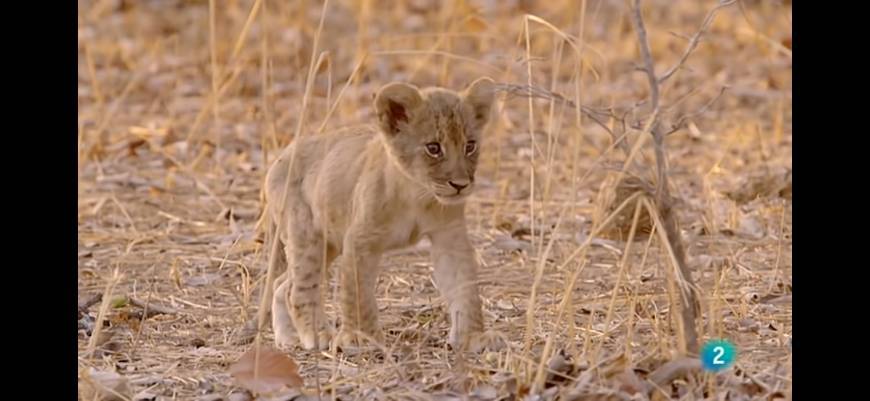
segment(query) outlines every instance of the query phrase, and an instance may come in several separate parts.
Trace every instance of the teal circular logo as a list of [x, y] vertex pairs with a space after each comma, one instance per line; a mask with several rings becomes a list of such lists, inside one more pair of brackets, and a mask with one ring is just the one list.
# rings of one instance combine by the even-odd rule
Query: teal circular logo
[[701, 351], [701, 358], [702, 364], [705, 370], [713, 372], [719, 372], [732, 366], [736, 359], [736, 347], [730, 342], [723, 339], [718, 339], [707, 342], [703, 347]]

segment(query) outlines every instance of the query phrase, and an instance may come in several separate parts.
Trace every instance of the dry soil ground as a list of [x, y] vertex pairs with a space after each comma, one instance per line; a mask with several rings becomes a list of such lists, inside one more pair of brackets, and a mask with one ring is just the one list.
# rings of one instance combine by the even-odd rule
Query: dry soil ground
[[[79, 333], [81, 384], [96, 372], [115, 372], [128, 382], [128, 398], [164, 400], [218, 399], [238, 390], [228, 369], [252, 345], [244, 343], [245, 323], [256, 316], [265, 263], [257, 227], [261, 181], [270, 159], [292, 139], [302, 118], [303, 135], [315, 135], [319, 129], [371, 120], [371, 96], [380, 85], [396, 80], [458, 88], [483, 74], [501, 82], [545, 88], [576, 102], [626, 118], [626, 127], [617, 119], [599, 115], [602, 122], [635, 143], [647, 115], [648, 88], [627, 1], [330, 1], [318, 36], [323, 1], [170, 1], [79, 0], [79, 228], [78, 285], [81, 302], [105, 292], [107, 301], [82, 307]], [[481, 259], [481, 281], [487, 324], [505, 336], [509, 348], [476, 356], [457, 356], [446, 348], [447, 315], [432, 282], [425, 245], [390, 257], [378, 288], [387, 350], [355, 354], [286, 350], [298, 364], [306, 393], [346, 399], [458, 399], [466, 389], [478, 399], [648, 399], [773, 399], [791, 396], [791, 121], [791, 2], [742, 0], [719, 11], [697, 49], [662, 87], [665, 122], [672, 123], [688, 113], [684, 127], [667, 137], [670, 180], [693, 278], [700, 290], [702, 316], [697, 326], [702, 339], [725, 337], [738, 345], [738, 364], [720, 376], [696, 372], [669, 379], [657, 389], [647, 388], [651, 373], [681, 349], [673, 287], [669, 286], [670, 259], [658, 236], [640, 232], [629, 248], [624, 232], [607, 231], [577, 252], [605, 213], [626, 153], [612, 147], [613, 137], [589, 117], [557, 101], [504, 94], [483, 145], [478, 191], [468, 206], [471, 235]], [[659, 75], [675, 64], [716, 1], [642, 1], [651, 50]], [[654, 152], [647, 142], [630, 174], [654, 179]], [[317, 64], [307, 97], [306, 82], [313, 50]], [[540, 366], [545, 374], [535, 383]]]

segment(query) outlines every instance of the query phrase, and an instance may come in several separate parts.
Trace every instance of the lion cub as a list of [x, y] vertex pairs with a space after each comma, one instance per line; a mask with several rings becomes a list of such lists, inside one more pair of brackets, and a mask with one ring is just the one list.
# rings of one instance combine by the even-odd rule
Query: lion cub
[[[339, 276], [340, 330], [333, 340], [337, 346], [355, 346], [367, 338], [382, 342], [375, 293], [381, 256], [386, 251], [413, 245], [424, 237], [429, 237], [436, 285], [448, 304], [451, 327], [448, 341], [454, 347], [467, 346], [482, 338], [483, 326], [482, 306], [477, 287], [475, 255], [466, 231], [464, 202], [473, 190], [481, 134], [488, 119], [495, 95], [494, 81], [481, 77], [460, 93], [440, 88], [419, 89], [406, 83], [391, 83], [381, 88], [373, 101], [378, 120], [378, 125], [342, 129], [332, 133], [302, 137], [288, 146], [267, 172], [265, 193], [271, 236], [286, 253], [271, 260], [273, 274], [282, 273], [274, 282], [272, 324], [277, 346], [290, 346], [298, 339], [304, 349], [328, 348], [333, 334], [322, 307], [322, 271], [339, 256]], [[280, 204], [287, 181], [286, 205]], [[286, 225], [277, 224], [283, 210]]]

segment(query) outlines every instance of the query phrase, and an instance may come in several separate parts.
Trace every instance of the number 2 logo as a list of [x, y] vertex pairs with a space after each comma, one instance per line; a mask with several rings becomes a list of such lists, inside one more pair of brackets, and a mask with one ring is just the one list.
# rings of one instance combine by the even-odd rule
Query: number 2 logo
[[705, 344], [700, 355], [703, 366], [705, 370], [713, 372], [719, 372], [732, 366], [736, 359], [736, 350], [733, 344], [726, 340], [717, 339], [719, 340], [713, 340]]
[[721, 346], [717, 346], [713, 348], [715, 355], [713, 359], [713, 364], [716, 365], [721, 365], [725, 364], [725, 361], [721, 359], [725, 353], [725, 348]]

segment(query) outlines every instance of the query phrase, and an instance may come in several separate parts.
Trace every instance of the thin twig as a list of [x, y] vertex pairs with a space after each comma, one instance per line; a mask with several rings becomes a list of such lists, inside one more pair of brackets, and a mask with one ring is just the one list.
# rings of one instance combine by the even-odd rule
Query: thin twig
[[176, 314], [179, 312], [175, 309], [170, 307], [158, 305], [150, 302], [151, 301], [143, 301], [131, 296], [127, 298], [132, 306], [133, 305], [143, 309], [143, 318], [159, 314]]
[[640, 7], [640, 0], [634, 0], [634, 6], [631, 15], [632, 19], [632, 23], [635, 29], [638, 39], [642, 60], [644, 64], [644, 68], [649, 82], [650, 98], [652, 110], [657, 110], [659, 105], [659, 89], [658, 80], [656, 79], [655, 72], [646, 31]]
[[98, 303], [101, 302], [103, 294], [101, 293], [97, 293], [79, 302], [78, 307], [85, 310]]
[[[572, 108], [576, 108], [576, 104], [571, 100], [557, 93], [532, 85], [525, 84], [497, 83], [495, 86], [496, 90], [506, 93], [508, 98], [518, 96], [552, 100], [556, 100]], [[613, 116], [612, 112], [593, 108], [581, 105], [580, 109], [583, 114], [590, 118], [610, 134], [615, 137], [616, 136], [607, 124], [600, 120], [598, 116], [605, 116], [609, 117]]]
[[700, 28], [691, 38], [688, 45], [678, 62], [664, 73], [657, 80], [660, 86], [669, 78], [683, 65], [699, 43], [701, 36], [704, 34], [711, 24], [716, 14], [720, 9], [734, 4], [737, 0], [727, 0], [725, 1], [720, 1], [719, 5], [710, 10], [706, 16]]
[[703, 106], [696, 111], [692, 113], [686, 114], [680, 117], [670, 130], [664, 133], [664, 136], [667, 136], [683, 128], [686, 121], [690, 119], [701, 115], [708, 111], [711, 106], [718, 101], [729, 87], [728, 85], [723, 85], [718, 94]]
[[120, 282], [123, 276], [119, 272], [119, 268], [116, 266], [110, 278], [107, 279], [106, 285], [101, 299], [101, 303], [94, 326], [94, 328], [86, 348], [86, 356], [93, 356], [102, 331], [104, 321], [110, 308], [112, 294], [116, 285]]

